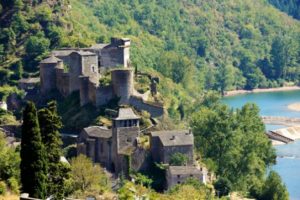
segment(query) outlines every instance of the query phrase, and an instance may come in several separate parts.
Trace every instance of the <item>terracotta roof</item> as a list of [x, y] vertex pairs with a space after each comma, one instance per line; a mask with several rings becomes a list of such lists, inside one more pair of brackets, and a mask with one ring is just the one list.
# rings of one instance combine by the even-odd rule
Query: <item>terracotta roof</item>
[[193, 174], [202, 174], [202, 172], [194, 166], [169, 166], [168, 170], [171, 175], [176, 175]]
[[108, 138], [112, 137], [112, 130], [107, 128], [108, 127], [98, 126], [92, 126], [82, 129], [91, 137], [104, 138]]
[[61, 60], [52, 55], [51, 56], [41, 61], [40, 63], [44, 63], [47, 64], [52, 63], [56, 63], [60, 61], [61, 61]]
[[117, 120], [123, 120], [136, 119], [140, 119], [140, 117], [135, 114], [131, 108], [120, 108], [118, 113], [118, 117], [114, 119]]
[[164, 146], [180, 146], [193, 145], [194, 143], [194, 138], [192, 132], [191, 134], [189, 130], [176, 130], [172, 131], [161, 131], [151, 132], [151, 136], [154, 137], [158, 137], [163, 145]]

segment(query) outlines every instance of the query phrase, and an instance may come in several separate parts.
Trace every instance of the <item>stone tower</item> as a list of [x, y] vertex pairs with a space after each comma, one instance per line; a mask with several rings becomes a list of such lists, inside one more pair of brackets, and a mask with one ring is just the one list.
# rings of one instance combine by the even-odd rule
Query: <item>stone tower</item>
[[135, 114], [131, 108], [120, 108], [119, 113], [117, 118], [113, 119], [112, 138], [112, 159], [116, 174], [117, 173], [118, 174], [126, 169], [127, 166], [124, 160], [124, 156], [126, 155], [130, 155], [134, 149], [136, 145], [136, 139], [139, 135], [140, 130], [139, 125], [139, 123], [140, 117], [136, 115]]
[[120, 104], [129, 104], [129, 102], [130, 98], [133, 93], [134, 87], [133, 75], [133, 71], [131, 68], [127, 68], [125, 69], [117, 69], [112, 71], [112, 84], [115, 96], [120, 97]]
[[41, 61], [40, 64], [40, 78], [41, 90], [42, 94], [46, 94], [51, 91], [55, 89], [56, 89], [56, 69], [57, 67], [61, 67], [62, 64], [63, 66], [62, 60], [59, 59], [53, 56]]

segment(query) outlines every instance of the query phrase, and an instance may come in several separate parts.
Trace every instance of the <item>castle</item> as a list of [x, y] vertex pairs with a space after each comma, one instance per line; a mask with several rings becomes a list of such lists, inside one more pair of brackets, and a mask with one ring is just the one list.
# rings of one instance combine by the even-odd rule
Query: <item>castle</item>
[[[139, 146], [139, 140], [142, 135], [139, 124], [140, 118], [131, 108], [120, 108], [117, 117], [113, 118], [113, 125], [111, 129], [102, 126], [91, 126], [83, 129], [78, 138], [77, 145], [77, 153], [87, 155], [94, 163], [100, 163], [102, 167], [118, 175], [122, 174], [126, 177], [130, 177], [130, 171], [147, 171], [152, 164], [153, 163], [161, 163], [168, 166], [165, 176], [166, 183], [164, 187], [170, 188], [176, 184], [182, 183], [187, 179], [192, 177], [206, 184], [207, 178], [207, 172], [205, 169], [198, 166], [194, 158], [194, 136], [190, 130], [160, 131], [151, 132], [149, 137], [150, 143], [150, 149]], [[170, 165], [171, 158], [176, 152], [186, 156], [187, 160], [183, 166], [174, 166]]]
[[[80, 94], [80, 105], [83, 106], [91, 102], [96, 107], [105, 105], [111, 100], [115, 98], [119, 98], [119, 104], [124, 104], [133, 106], [139, 110], [144, 110], [150, 113], [152, 117], [158, 117], [163, 115], [164, 111], [163, 105], [157, 102], [148, 102], [146, 96], [137, 92], [134, 87], [134, 72], [130, 65], [130, 49], [131, 41], [127, 38], [112, 38], [110, 44], [98, 44], [88, 48], [71, 48], [56, 50], [52, 52], [51, 56], [45, 59], [40, 62], [40, 81], [41, 93], [45, 95], [54, 90], [58, 91], [62, 96], [66, 97], [78, 90]], [[108, 85], [101, 85], [99, 80], [106, 72], [111, 72], [111, 83]], [[156, 88], [151, 85], [152, 91], [156, 91]]]

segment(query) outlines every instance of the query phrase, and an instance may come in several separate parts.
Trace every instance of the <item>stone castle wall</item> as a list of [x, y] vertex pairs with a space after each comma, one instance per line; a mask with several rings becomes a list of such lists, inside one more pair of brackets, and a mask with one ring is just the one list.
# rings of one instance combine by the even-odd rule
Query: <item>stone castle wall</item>
[[148, 112], [150, 113], [152, 117], [159, 117], [163, 115], [164, 113], [164, 109], [163, 105], [154, 103], [152, 102], [145, 102], [141, 97], [131, 96], [130, 101], [130, 105], [134, 106], [135, 108], [139, 110], [143, 110]]
[[96, 95], [96, 99], [95, 106], [101, 106], [106, 104], [114, 97], [113, 93], [113, 89], [111, 85], [109, 86], [99, 86], [101, 87], [97, 88]]
[[70, 89], [70, 78], [69, 74], [64, 72], [64, 69], [58, 68], [56, 70], [56, 86], [59, 92], [65, 97], [71, 94]]
[[120, 102], [120, 104], [128, 104], [131, 96], [133, 93], [134, 84], [133, 81], [133, 70], [131, 69], [117, 69], [119, 70], [114, 70], [111, 72], [112, 76], [112, 83], [114, 94], [115, 96], [120, 97], [121, 97]]
[[55, 68], [57, 65], [57, 63], [44, 63], [40, 64], [40, 75], [41, 91], [44, 95], [45, 94], [50, 91], [56, 89], [56, 73]]

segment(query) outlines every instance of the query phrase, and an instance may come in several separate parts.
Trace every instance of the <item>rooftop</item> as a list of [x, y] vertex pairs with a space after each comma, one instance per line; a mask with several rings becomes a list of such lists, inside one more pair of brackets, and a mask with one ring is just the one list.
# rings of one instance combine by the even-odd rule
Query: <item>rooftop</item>
[[160, 140], [164, 147], [165, 146], [180, 146], [193, 145], [194, 143], [194, 138], [192, 132], [191, 134], [189, 130], [176, 130], [172, 131], [161, 131], [151, 132], [151, 136], [154, 137], [159, 137]]
[[77, 51], [75, 52], [82, 56], [86, 56], [97, 55], [95, 53], [88, 51]]
[[202, 172], [194, 166], [169, 166], [168, 170], [171, 175], [176, 175], [193, 174], [202, 174]]
[[89, 126], [91, 127], [84, 128], [84, 131], [91, 137], [104, 138], [108, 138], [112, 137], [112, 133], [111, 129], [106, 128], [108, 127], [98, 126]]
[[140, 117], [135, 114], [131, 108], [120, 108], [118, 113], [118, 117], [114, 119], [117, 120], [123, 120], [136, 119], [140, 119]]
[[58, 59], [60, 58], [57, 58], [53, 55], [51, 55], [51, 56], [41, 61], [40, 63], [48, 64], [51, 63], [56, 63], [62, 60]]

